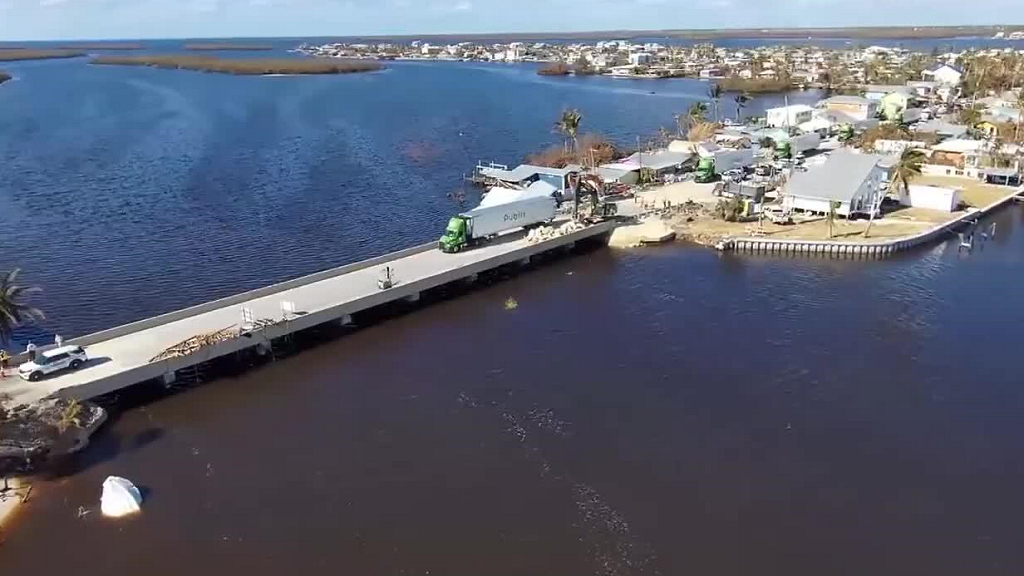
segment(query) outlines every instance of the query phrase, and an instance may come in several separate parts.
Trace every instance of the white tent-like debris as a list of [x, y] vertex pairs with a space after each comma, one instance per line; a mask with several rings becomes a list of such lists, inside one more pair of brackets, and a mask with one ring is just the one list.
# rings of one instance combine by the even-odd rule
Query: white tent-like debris
[[101, 510], [104, 516], [117, 518], [140, 512], [142, 497], [137, 487], [127, 479], [115, 476], [110, 476], [102, 483]]

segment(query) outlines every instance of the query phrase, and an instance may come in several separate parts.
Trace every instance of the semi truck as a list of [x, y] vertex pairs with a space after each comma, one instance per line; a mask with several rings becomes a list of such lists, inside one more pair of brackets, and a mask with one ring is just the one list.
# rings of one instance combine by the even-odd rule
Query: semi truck
[[455, 216], [450, 219], [445, 233], [439, 240], [439, 249], [446, 253], [459, 252], [492, 238], [503, 232], [517, 228], [529, 227], [554, 220], [556, 210], [555, 198], [549, 196], [534, 196], [496, 205], [482, 206]]
[[701, 158], [695, 171], [695, 182], [700, 183], [708, 183], [714, 181], [717, 175], [716, 172], [715, 158], [711, 156]]

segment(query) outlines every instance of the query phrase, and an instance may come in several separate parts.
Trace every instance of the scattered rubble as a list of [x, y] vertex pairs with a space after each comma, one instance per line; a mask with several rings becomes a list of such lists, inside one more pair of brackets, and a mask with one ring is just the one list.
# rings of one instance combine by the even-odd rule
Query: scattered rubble
[[45, 399], [35, 403], [12, 406], [0, 397], [0, 475], [17, 470], [23, 470], [44, 459], [69, 454], [80, 450], [86, 446], [90, 437], [108, 417], [103, 408], [94, 404], [59, 398]]
[[169, 347], [152, 358], [149, 362], [154, 362], [191, 355], [202, 348], [214, 345], [240, 337], [245, 331], [260, 330], [278, 324], [282, 320], [268, 319], [255, 319], [252, 324], [244, 329], [236, 328], [234, 325], [214, 331], [193, 336]]
[[569, 221], [556, 228], [552, 226], [544, 226], [532, 229], [526, 236], [528, 243], [537, 243], [568, 235], [585, 229], [586, 226], [577, 222]]

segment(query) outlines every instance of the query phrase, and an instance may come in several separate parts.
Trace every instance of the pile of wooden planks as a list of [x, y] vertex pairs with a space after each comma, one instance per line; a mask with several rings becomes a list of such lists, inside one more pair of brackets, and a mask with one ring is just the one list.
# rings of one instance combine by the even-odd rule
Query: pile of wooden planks
[[214, 331], [196, 335], [169, 347], [149, 360], [152, 362], [186, 356], [194, 353], [202, 348], [239, 337], [239, 331], [234, 325]]

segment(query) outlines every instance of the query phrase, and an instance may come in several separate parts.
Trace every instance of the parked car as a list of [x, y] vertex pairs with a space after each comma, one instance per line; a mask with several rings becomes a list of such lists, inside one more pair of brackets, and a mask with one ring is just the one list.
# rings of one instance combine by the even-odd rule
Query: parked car
[[31, 381], [39, 381], [43, 376], [67, 369], [74, 370], [80, 368], [88, 359], [84, 349], [79, 346], [64, 346], [59, 348], [48, 350], [37, 355], [34, 361], [27, 362], [19, 366], [18, 373], [23, 379]]
[[740, 182], [744, 179], [744, 174], [743, 170], [739, 169], [734, 169], [726, 171], [722, 175], [723, 179], [727, 179], [736, 182]]

